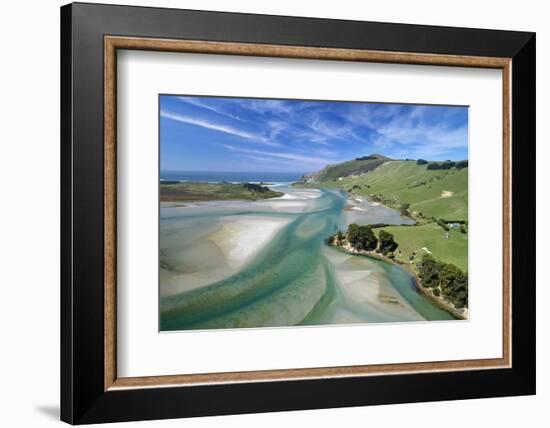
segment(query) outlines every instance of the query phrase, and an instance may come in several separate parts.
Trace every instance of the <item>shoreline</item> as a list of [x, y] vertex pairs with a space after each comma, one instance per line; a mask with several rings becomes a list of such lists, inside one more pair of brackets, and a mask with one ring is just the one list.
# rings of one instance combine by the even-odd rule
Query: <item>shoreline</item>
[[[340, 245], [336, 246], [330, 243], [328, 245], [342, 249], [350, 254], [363, 255], [397, 265], [402, 267], [413, 276], [415, 283], [415, 288], [436, 305], [449, 313], [458, 320], [469, 320], [469, 308], [456, 309], [453, 304], [448, 302], [440, 296], [436, 296], [431, 289], [422, 286], [422, 282], [417, 273], [409, 264], [393, 259], [391, 259], [379, 253], [363, 251], [359, 252], [351, 247], [346, 248]], [[394, 207], [387, 205], [380, 201], [373, 202], [367, 197], [343, 190], [348, 194], [348, 199], [354, 197], [361, 197], [371, 203], [375, 203], [386, 208], [396, 210]], [[407, 217], [402, 214], [401, 216], [412, 220], [416, 223], [408, 225], [409, 224], [395, 225], [402, 227], [412, 227], [424, 225], [426, 220], [421, 221], [410, 213]]]
[[[348, 195], [348, 199], [351, 197], [357, 197], [365, 199], [368, 202], [376, 206], [380, 206], [391, 210], [400, 211], [398, 207], [391, 206], [381, 201], [372, 200], [367, 196], [357, 194], [353, 192], [345, 191]], [[401, 212], [400, 212], [400, 216], [407, 219], [414, 221], [414, 224], [409, 224], [395, 225], [398, 226], [409, 226], [407, 227], [415, 226], [423, 224], [420, 219], [413, 216], [409, 211], [407, 215], [405, 215]]]
[[164, 203], [171, 204], [194, 203], [205, 202], [220, 201], [224, 201], [228, 202], [233, 201], [248, 201], [253, 202], [281, 198], [284, 193], [280, 192], [276, 192], [282, 194], [280, 195], [270, 196], [262, 198], [248, 198], [244, 197], [240, 198], [236, 197], [230, 197], [226, 198], [222, 197], [216, 197], [204, 196], [185, 198], [186, 197], [173, 199], [162, 197], [159, 198], [159, 202]]
[[432, 291], [422, 286], [421, 281], [416, 272], [409, 266], [387, 257], [380, 253], [365, 251], [360, 251], [355, 249], [348, 243], [345, 245], [336, 245], [327, 241], [327, 245], [341, 250], [349, 254], [368, 257], [396, 265], [406, 270], [414, 279], [416, 289], [433, 303], [450, 314], [458, 320], [469, 320], [469, 314], [468, 309], [464, 310], [458, 309], [440, 297], [434, 295]]
[[[310, 188], [321, 189], [336, 189], [346, 193], [348, 202], [352, 198], [362, 198], [369, 203], [375, 206], [381, 206], [381, 207], [397, 211], [399, 211], [399, 207], [390, 205], [384, 200], [374, 200], [365, 195], [358, 194], [352, 191], [346, 190], [339, 186], [332, 187], [328, 186], [324, 186], [319, 183], [307, 183], [297, 182], [290, 185], [293, 187], [306, 189]], [[422, 225], [427, 221], [423, 218], [414, 217], [410, 211], [407, 215], [400, 214], [401, 217], [414, 221], [414, 224], [404, 224], [400, 226], [411, 226]], [[343, 210], [352, 211], [352, 209], [343, 208], [345, 209]]]

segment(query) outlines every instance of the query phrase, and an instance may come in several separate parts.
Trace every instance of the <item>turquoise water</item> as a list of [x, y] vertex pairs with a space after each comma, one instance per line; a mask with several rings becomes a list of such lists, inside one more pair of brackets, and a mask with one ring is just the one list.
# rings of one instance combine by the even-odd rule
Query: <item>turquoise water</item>
[[414, 277], [403, 268], [397, 265], [379, 260], [374, 260], [371, 258], [372, 261], [382, 267], [391, 280], [392, 284], [408, 303], [419, 313], [428, 320], [450, 320], [454, 319], [450, 314], [434, 304], [417, 290]]
[[[396, 265], [366, 257], [343, 254], [325, 244], [326, 238], [345, 227], [349, 220], [345, 212], [347, 197], [346, 193], [330, 190], [302, 191], [280, 185], [277, 189], [290, 195], [290, 199], [277, 199], [253, 202], [215, 202], [182, 206], [161, 205], [160, 252], [161, 277], [160, 330], [171, 330], [337, 324], [379, 322], [435, 320], [453, 319], [450, 315], [433, 304], [415, 289], [414, 280], [408, 272]], [[261, 227], [262, 218], [284, 220], [284, 224], [273, 237], [253, 254], [243, 266], [231, 268], [211, 237], [224, 224], [242, 218], [256, 220], [255, 227]], [[376, 223], [383, 219], [388, 223], [397, 224], [405, 222], [394, 210], [369, 205], [368, 201], [362, 201], [363, 210], [354, 212], [354, 222], [360, 212], [362, 223]], [[194, 288], [192, 281], [202, 284]]]

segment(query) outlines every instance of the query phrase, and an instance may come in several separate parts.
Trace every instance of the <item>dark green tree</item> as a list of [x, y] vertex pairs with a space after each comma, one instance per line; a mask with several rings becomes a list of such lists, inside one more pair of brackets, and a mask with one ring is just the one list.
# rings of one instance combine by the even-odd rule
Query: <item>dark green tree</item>
[[447, 161], [441, 162], [436, 162], [430, 163], [427, 165], [427, 169], [430, 170], [446, 170], [450, 169], [455, 166], [456, 163], [452, 161], [448, 160]]
[[436, 287], [439, 283], [439, 274], [441, 269], [441, 265], [429, 254], [425, 254], [422, 259], [418, 266], [419, 270], [419, 275], [421, 280], [424, 287]]
[[468, 166], [468, 160], [464, 160], [456, 162], [455, 166], [457, 169], [461, 169], [469, 167]]
[[366, 225], [362, 225], [360, 226], [354, 223], [349, 225], [347, 233], [348, 240], [354, 249], [361, 251], [373, 251], [377, 248], [378, 240], [375, 235], [370, 226]]
[[398, 244], [395, 242], [393, 234], [390, 233], [384, 230], [381, 230], [378, 235], [379, 241], [379, 250], [382, 254], [386, 255], [391, 252], [394, 252], [398, 248]]
[[440, 219], [437, 219], [436, 221], [438, 225], [446, 231], [449, 231], [449, 228], [447, 224], [444, 220]]
[[424, 255], [422, 262], [418, 265], [420, 278], [424, 287], [438, 287], [441, 295], [459, 309], [468, 306], [468, 278], [467, 274], [454, 265], [449, 263], [444, 263], [436, 260], [430, 255]]
[[253, 183], [243, 183], [242, 186], [248, 190], [257, 192], [262, 193], [269, 191], [269, 189], [267, 186], [263, 186]]
[[446, 299], [453, 303], [458, 309], [468, 305], [468, 279], [466, 274], [453, 264], [444, 264], [440, 272], [440, 284], [442, 292]]
[[357, 224], [353, 223], [348, 226], [347, 233], [347, 239], [350, 244], [355, 247], [355, 246], [358, 242], [359, 238], [359, 227]]

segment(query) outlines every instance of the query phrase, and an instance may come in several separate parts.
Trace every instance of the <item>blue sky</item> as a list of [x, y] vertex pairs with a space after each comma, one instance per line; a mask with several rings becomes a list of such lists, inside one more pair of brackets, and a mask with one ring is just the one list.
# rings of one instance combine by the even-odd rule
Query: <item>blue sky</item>
[[466, 107], [429, 106], [396, 104], [233, 98], [162, 95], [160, 101], [161, 170], [193, 171], [308, 172], [317, 171], [327, 165], [374, 153], [379, 153], [397, 159], [405, 158], [435, 160], [454, 160], [467, 159], [468, 111]]

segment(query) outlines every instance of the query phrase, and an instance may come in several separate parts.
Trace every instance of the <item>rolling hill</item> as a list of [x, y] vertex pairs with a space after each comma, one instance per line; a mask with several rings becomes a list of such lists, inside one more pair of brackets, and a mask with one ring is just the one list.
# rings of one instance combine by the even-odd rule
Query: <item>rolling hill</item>
[[[332, 165], [314, 175], [320, 187], [338, 187], [354, 193], [396, 208], [409, 203], [409, 212], [416, 212], [425, 217], [433, 217], [448, 220], [466, 221], [468, 213], [468, 168], [428, 169], [430, 163], [418, 165], [416, 161], [404, 160], [392, 160], [377, 154], [375, 159], [364, 161], [353, 160], [336, 165]], [[367, 171], [358, 174], [354, 172], [358, 165], [365, 168], [372, 167]]]
[[320, 171], [303, 177], [303, 181], [311, 180], [319, 182], [323, 182], [332, 180], [336, 180], [341, 177], [356, 175], [375, 170], [379, 166], [391, 159], [382, 155], [376, 154], [372, 154], [341, 163], [327, 166]]

